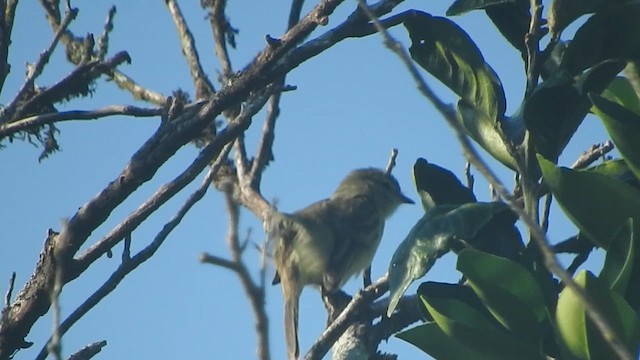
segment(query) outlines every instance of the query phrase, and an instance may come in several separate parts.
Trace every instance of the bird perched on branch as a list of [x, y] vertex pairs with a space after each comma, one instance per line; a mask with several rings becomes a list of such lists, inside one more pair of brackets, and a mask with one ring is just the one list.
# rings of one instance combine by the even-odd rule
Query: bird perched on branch
[[305, 208], [290, 214], [273, 212], [265, 225], [274, 247], [274, 258], [277, 272], [273, 284], [281, 282], [285, 306], [285, 332], [289, 359], [297, 359], [299, 355], [298, 333], [298, 309], [300, 293], [305, 285], [315, 285], [328, 292], [335, 292], [343, 286], [348, 279], [369, 267], [382, 237], [385, 220], [403, 203], [415, 203], [403, 194], [397, 181], [393, 176], [379, 169], [369, 168], [354, 170], [341, 182], [333, 194], [328, 198], [312, 204]]

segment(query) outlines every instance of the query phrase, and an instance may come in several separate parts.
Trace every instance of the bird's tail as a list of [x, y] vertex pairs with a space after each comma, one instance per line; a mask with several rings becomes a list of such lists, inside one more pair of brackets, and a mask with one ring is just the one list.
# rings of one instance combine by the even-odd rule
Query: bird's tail
[[285, 296], [285, 334], [287, 347], [288, 357], [291, 360], [297, 360], [299, 355], [298, 330], [298, 316], [299, 298], [299, 294], [288, 294], [292, 296]]

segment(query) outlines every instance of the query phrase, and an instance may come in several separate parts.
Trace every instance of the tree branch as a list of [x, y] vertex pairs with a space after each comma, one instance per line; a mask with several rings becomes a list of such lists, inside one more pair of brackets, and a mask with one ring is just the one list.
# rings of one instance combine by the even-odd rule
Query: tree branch
[[270, 360], [268, 317], [264, 306], [265, 302], [265, 293], [264, 282], [260, 281], [257, 283], [253, 280], [243, 260], [243, 252], [245, 248], [240, 243], [238, 234], [239, 224], [239, 214], [240, 208], [234, 197], [233, 191], [233, 187], [230, 183], [224, 191], [225, 202], [229, 216], [229, 233], [227, 237], [227, 243], [231, 253], [232, 260], [227, 260], [207, 254], [200, 255], [200, 261], [204, 263], [208, 263], [226, 268], [233, 271], [237, 275], [250, 302], [256, 321], [256, 333], [258, 340], [257, 355], [260, 360]]
[[24, 131], [31, 131], [45, 125], [72, 120], [93, 120], [105, 117], [117, 115], [124, 115], [136, 117], [149, 117], [161, 115], [162, 108], [143, 108], [127, 105], [112, 105], [101, 109], [85, 111], [80, 110], [76, 110], [36, 115], [18, 120], [10, 123], [0, 125], [0, 140], [6, 137], [10, 137], [19, 132]]
[[84, 347], [74, 354], [69, 357], [68, 360], [88, 360], [92, 358], [97, 354], [101, 352], [102, 348], [108, 344], [105, 340], [99, 342], [95, 342]]
[[9, 46], [11, 43], [11, 38], [16, 8], [18, 0], [1, 1], [0, 14], [0, 93], [4, 86], [5, 81], [10, 71], [11, 67], [8, 62]]
[[196, 94], [196, 100], [207, 98], [213, 94], [215, 90], [213, 85], [203, 70], [196, 47], [194, 38], [178, 5], [175, 0], [164, 0], [167, 6], [176, 26], [180, 39], [182, 51], [188, 63]]
[[357, 316], [358, 312], [371, 304], [375, 300], [388, 291], [389, 286], [388, 277], [385, 275], [374, 283], [355, 294], [351, 300], [337, 317], [331, 323], [324, 331], [305, 355], [303, 359], [308, 360], [319, 359], [323, 358], [337, 340], [352, 323]]
[[[151, 243], [133, 257], [124, 256], [120, 265], [112, 275], [86, 300], [67, 317], [59, 326], [60, 336], [64, 334], [81, 318], [90, 310], [115, 289], [126, 276], [153, 255], [188, 212], [197, 202], [203, 198], [207, 191], [215, 174], [223, 162], [224, 156], [219, 156], [217, 161], [214, 163], [205, 177], [201, 186], [193, 193], [189, 197], [178, 211], [169, 222], [167, 222]], [[45, 345], [41, 350], [36, 359], [41, 360], [45, 359], [49, 350], [48, 345]], [[200, 156], [195, 160], [199, 162]], [[50, 338], [47, 344], [53, 340]]]
[[18, 107], [27, 97], [29, 93], [33, 92], [34, 84], [35, 79], [40, 75], [48, 62], [63, 33], [74, 19], [77, 15], [79, 9], [75, 8], [69, 11], [58, 28], [54, 36], [47, 49], [43, 52], [41, 54], [37, 62], [29, 70], [25, 82], [11, 103], [0, 111], [0, 123], [5, 123], [9, 121]]

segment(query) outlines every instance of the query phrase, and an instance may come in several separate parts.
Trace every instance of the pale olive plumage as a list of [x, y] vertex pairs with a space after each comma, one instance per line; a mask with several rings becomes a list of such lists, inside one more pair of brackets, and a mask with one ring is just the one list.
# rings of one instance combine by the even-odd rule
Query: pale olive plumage
[[285, 332], [289, 359], [296, 359], [299, 354], [297, 335], [298, 317], [298, 302], [303, 287], [310, 284], [320, 286], [326, 291], [332, 292], [338, 290], [348, 279], [366, 269], [370, 264], [381, 240], [385, 221], [397, 208], [401, 203], [414, 203], [403, 194], [395, 178], [381, 170], [371, 168], [354, 170], [343, 180], [330, 198], [322, 200], [291, 214], [273, 213], [268, 223], [268, 231], [274, 242], [277, 273], [273, 283], [281, 281], [285, 305]]

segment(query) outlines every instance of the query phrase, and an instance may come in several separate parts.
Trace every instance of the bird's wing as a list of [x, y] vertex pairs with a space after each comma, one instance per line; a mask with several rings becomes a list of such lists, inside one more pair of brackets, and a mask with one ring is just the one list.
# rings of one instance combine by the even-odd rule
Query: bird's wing
[[328, 265], [323, 280], [325, 290], [332, 292], [340, 288], [350, 277], [363, 270], [368, 266], [381, 238], [384, 222], [376, 208], [372, 198], [366, 195], [345, 199], [332, 199], [334, 211], [331, 223], [335, 239]]

